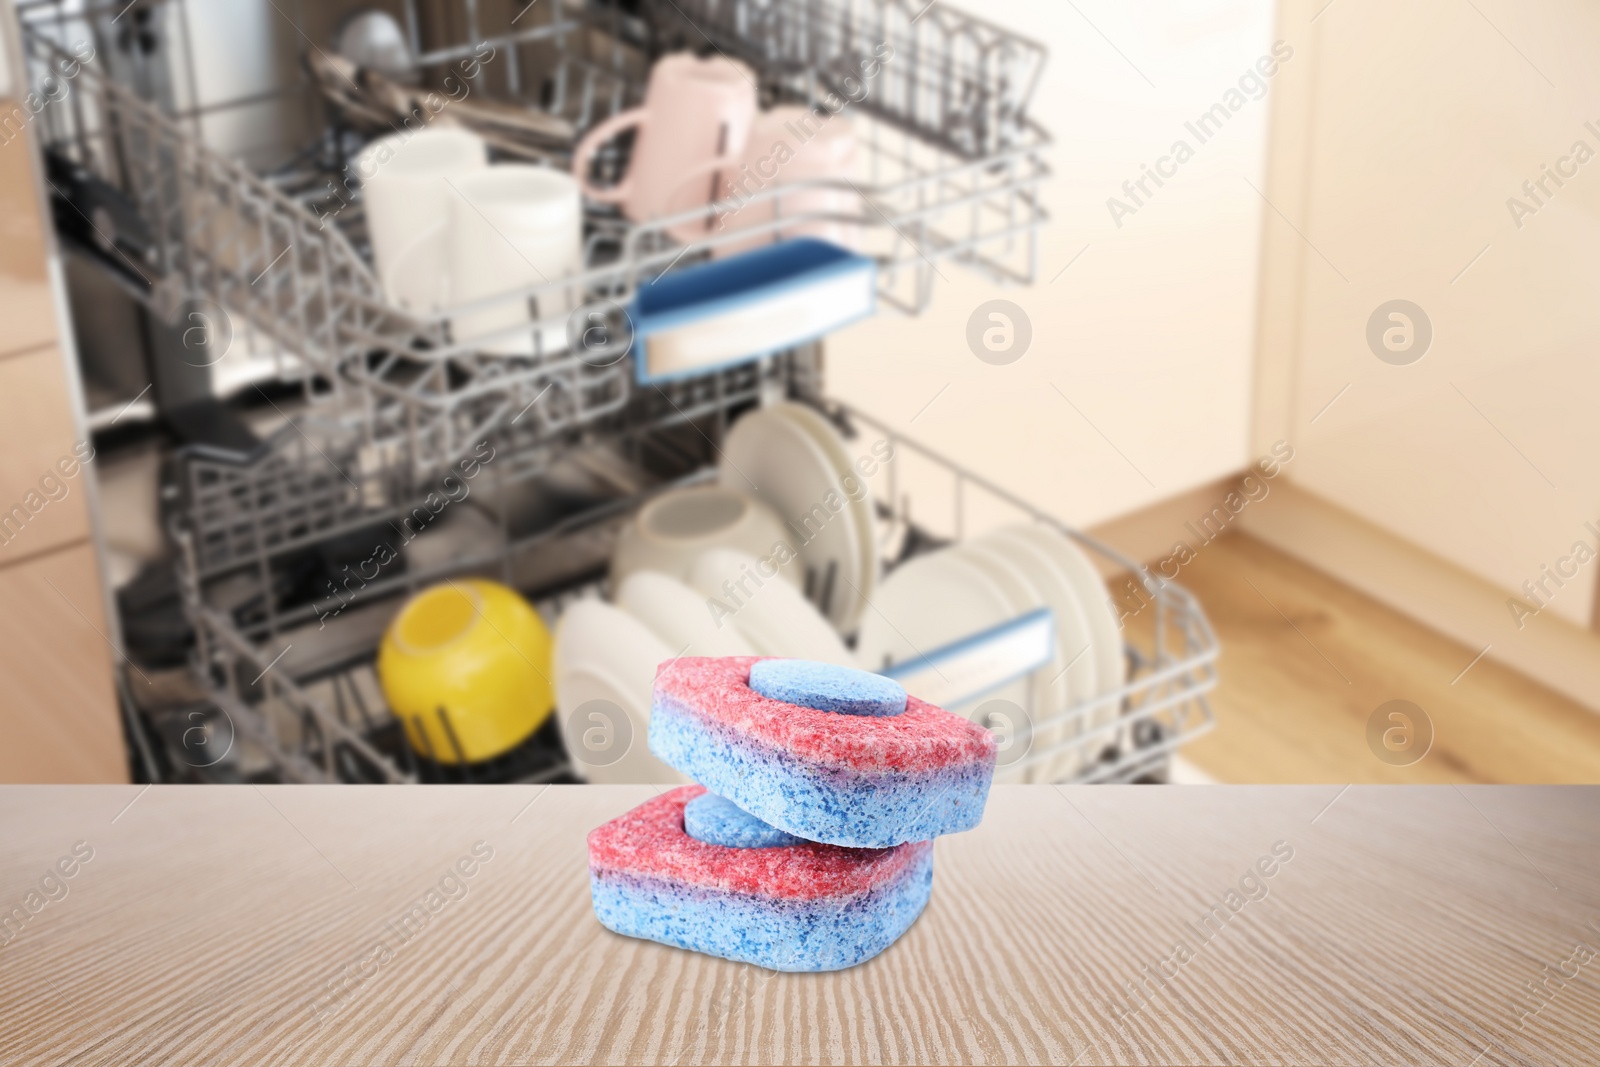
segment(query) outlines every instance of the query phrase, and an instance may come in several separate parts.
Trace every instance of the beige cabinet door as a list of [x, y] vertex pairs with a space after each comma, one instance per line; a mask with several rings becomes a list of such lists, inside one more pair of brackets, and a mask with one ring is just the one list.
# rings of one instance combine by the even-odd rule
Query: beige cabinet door
[[[1041, 198], [1052, 219], [1043, 231], [1036, 284], [1005, 288], [950, 260], [940, 264], [931, 307], [915, 319], [886, 311], [827, 339], [829, 391], [1067, 520], [1090, 526], [1235, 472], [1250, 463], [1249, 436], [1264, 164], [1274, 37], [1271, 0], [1243, 0], [1228, 4], [995, 1], [966, 9], [1045, 43], [1050, 54], [1030, 113], [1056, 138]], [[969, 340], [969, 330], [1007, 329], [986, 307], [999, 299], [1019, 307], [1031, 326], [1031, 342], [1014, 362], [986, 361]], [[949, 506], [932, 481], [906, 487], [922, 519], [940, 521]], [[1212, 105], [1217, 111], [1198, 136], [1190, 129]]]
[[86, 542], [0, 569], [0, 678], [6, 690], [0, 701], [0, 782], [124, 782], [129, 777], [111, 670], [113, 657], [103, 612], [98, 569], [92, 548]]
[[59, 352], [53, 346], [0, 359], [0, 568], [89, 537], [86, 483], [91, 476], [93, 448], [88, 442], [75, 439], [68, 390]]
[[[38, 164], [30, 126], [0, 137], [0, 782], [123, 782], [129, 777], [113, 671], [114, 652], [90, 523], [93, 470], [84, 463], [92, 453], [76, 420], [69, 363], [76, 355], [57, 346], [56, 297], [49, 268], [51, 239], [36, 179]], [[11, 114], [14, 104], [0, 100], [0, 114]]]
[[[6, 209], [0, 212], [0, 356], [36, 348], [56, 341], [55, 307], [46, 265], [46, 232], [38, 213], [31, 155], [33, 147], [28, 136], [16, 135], [14, 123], [0, 137], [0, 204]], [[0, 98], [0, 115], [12, 116], [17, 102]]]
[[1267, 271], [1300, 271], [1298, 351], [1289, 379], [1288, 431], [1298, 451], [1290, 474], [1300, 485], [1572, 623], [1591, 624], [1597, 562], [1580, 563], [1574, 544], [1595, 545], [1600, 521], [1600, 297], [1600, 112], [1592, 106], [1600, 96], [1600, 9], [1589, 5], [1401, 4], [1346, 0], [1310, 21], [1311, 4], [1287, 3], [1283, 34], [1306, 41], [1317, 66], [1300, 137], [1282, 138], [1283, 151], [1304, 152], [1296, 165], [1275, 170], [1286, 201], [1301, 199], [1292, 263], [1268, 256]]

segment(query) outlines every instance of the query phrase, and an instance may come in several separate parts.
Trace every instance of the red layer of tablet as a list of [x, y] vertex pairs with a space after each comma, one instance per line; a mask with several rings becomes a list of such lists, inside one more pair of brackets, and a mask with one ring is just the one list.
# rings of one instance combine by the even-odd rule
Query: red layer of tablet
[[777, 848], [741, 849], [708, 844], [689, 837], [683, 826], [683, 807], [706, 790], [701, 786], [689, 784], [657, 797], [589, 833], [588, 841], [591, 870], [596, 874], [669, 880], [690, 887], [793, 900], [809, 900], [854, 895], [895, 880], [932, 842], [913, 842], [887, 849], [858, 849], [810, 843]]
[[703, 720], [753, 742], [777, 749], [803, 761], [859, 770], [925, 773], [977, 761], [992, 762], [996, 743], [990, 732], [965, 719], [910, 696], [904, 713], [885, 717], [855, 716], [804, 708], [762, 696], [748, 687], [750, 667], [764, 657], [688, 657], [669, 660], [658, 668], [655, 685], [656, 699], [664, 697]]

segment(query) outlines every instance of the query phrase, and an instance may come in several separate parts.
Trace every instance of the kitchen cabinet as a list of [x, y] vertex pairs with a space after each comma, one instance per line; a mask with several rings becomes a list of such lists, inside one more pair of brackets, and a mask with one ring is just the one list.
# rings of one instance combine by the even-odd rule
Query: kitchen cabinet
[[[36, 208], [30, 142], [14, 115], [19, 104], [0, 95], [0, 116], [11, 116], [0, 123], [0, 198], [6, 209], [0, 212], [0, 358], [56, 342], [55, 306], [47, 266], [48, 222]], [[5, 79], [11, 65], [9, 56], [0, 55], [0, 80]], [[0, 34], [0, 53], [4, 52], [7, 31]], [[0, 18], [8, 17], [8, 11], [0, 8]]]
[[0, 782], [52, 782], [99, 783], [125, 781], [129, 775], [110, 664], [113, 657], [95, 553], [86, 541], [0, 569], [0, 679], [4, 679], [5, 697], [0, 702]]
[[59, 350], [52, 346], [0, 359], [0, 567], [71, 544], [86, 542], [90, 530], [86, 494], [93, 451], [92, 444], [76, 436], [69, 394]]
[[[6, 687], [0, 710], [0, 782], [114, 782], [128, 779], [119, 707], [113, 677], [115, 627], [102, 583], [93, 525], [97, 506], [89, 443], [70, 334], [61, 327], [56, 287], [60, 274], [48, 225], [31, 128], [10, 126], [0, 148], [0, 350], [0, 606], [0, 679]], [[0, 98], [0, 114], [12, 115], [16, 102]]]
[[[1286, 437], [1297, 451], [1288, 475], [1296, 486], [1453, 565], [1539, 613], [1587, 628], [1595, 621], [1600, 527], [1600, 364], [1592, 352], [1600, 327], [1600, 260], [1592, 253], [1600, 236], [1600, 70], [1592, 61], [1600, 42], [1600, 11], [1590, 6], [1344, 0], [1317, 14], [1323, 3], [1283, 3], [1280, 34], [1303, 44], [1306, 63], [1274, 126], [1274, 171], [1268, 192], [1297, 233], [1271, 222], [1264, 265], [1263, 402], [1257, 441]], [[1528, 616], [1509, 604], [1472, 639], [1501, 648], [1521, 638]], [[1419, 310], [1392, 321], [1384, 307], [1399, 299]]]
[[[1042, 198], [1053, 219], [1043, 233], [1038, 280], [1030, 287], [1000, 288], [961, 270], [936, 278], [933, 305], [917, 319], [884, 313], [827, 340], [831, 391], [1069, 522], [1090, 526], [1227, 476], [1248, 465], [1256, 296], [1268, 106], [1264, 93], [1277, 76], [1259, 77], [1257, 64], [1273, 50], [1272, 3], [1262, 0], [1199, 4], [1177, 0], [1131, 6], [1100, 1], [1044, 5], [1026, 0], [994, 0], [981, 14], [1041, 40], [1051, 52], [1030, 112], [1057, 138]], [[1031, 323], [1031, 344], [1013, 363], [985, 363], [968, 344], [968, 327], [983, 304], [998, 298], [1018, 305]], [[1214, 116], [1202, 139], [1189, 129], [1213, 103], [1224, 108], [1225, 124]], [[1192, 149], [1180, 166], [1172, 154], [1180, 140]], [[1158, 185], [1145, 174], [1156, 166], [1171, 174]]]

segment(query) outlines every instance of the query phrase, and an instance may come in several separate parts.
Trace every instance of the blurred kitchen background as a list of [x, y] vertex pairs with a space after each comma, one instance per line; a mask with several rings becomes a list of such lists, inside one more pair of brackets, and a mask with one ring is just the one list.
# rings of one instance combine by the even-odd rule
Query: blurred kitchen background
[[144, 0], [0, 0], [0, 681], [0, 781], [678, 782], [645, 747], [653, 666], [674, 655], [794, 655], [877, 670], [997, 731], [1003, 782], [1600, 782], [1600, 364], [1596, 363], [1600, 137], [1600, 9], [1556, 4], [1263, 0], [946, 4], [939, 0]]

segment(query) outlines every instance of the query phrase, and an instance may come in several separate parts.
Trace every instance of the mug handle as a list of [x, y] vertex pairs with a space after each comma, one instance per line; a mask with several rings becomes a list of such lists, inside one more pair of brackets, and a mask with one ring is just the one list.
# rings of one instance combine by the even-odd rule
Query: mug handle
[[724, 199], [721, 188], [709, 199], [686, 202], [679, 206], [679, 197], [690, 184], [698, 180], [702, 181], [719, 171], [736, 170], [740, 162], [738, 158], [726, 155], [713, 157], [704, 160], [682, 173], [663, 201], [665, 214], [669, 215], [698, 206], [708, 205]]
[[648, 114], [644, 107], [636, 107], [619, 113], [591, 129], [580, 141], [573, 152], [572, 174], [577, 181], [584, 196], [599, 203], [619, 203], [627, 198], [633, 186], [634, 170], [631, 164], [620, 182], [604, 189], [593, 185], [587, 180], [592, 158], [601, 146], [629, 128], [642, 124]]
[[[663, 201], [665, 205], [663, 212], [667, 217], [697, 207], [705, 207], [728, 198], [728, 189], [720, 187], [710, 199], [679, 203], [680, 195], [694, 182], [703, 181], [715, 173], [732, 171], [737, 169], [741, 161], [739, 157], [725, 155], [708, 158], [683, 173]], [[687, 243], [694, 239], [681, 236], [687, 232], [686, 227], [693, 225], [693, 220], [674, 227], [672, 237]], [[706, 222], [708, 231], [715, 219], [707, 216]]]
[[[413, 237], [411, 241], [401, 249], [387, 269], [382, 272], [380, 279], [384, 292], [393, 300], [394, 287], [392, 283], [395, 276], [400, 273], [416, 252], [446, 229], [449, 220], [441, 220]], [[435, 293], [434, 295], [439, 307], [427, 309], [412, 309], [414, 313], [419, 310], [425, 315], [432, 315], [449, 302], [448, 293]]]

